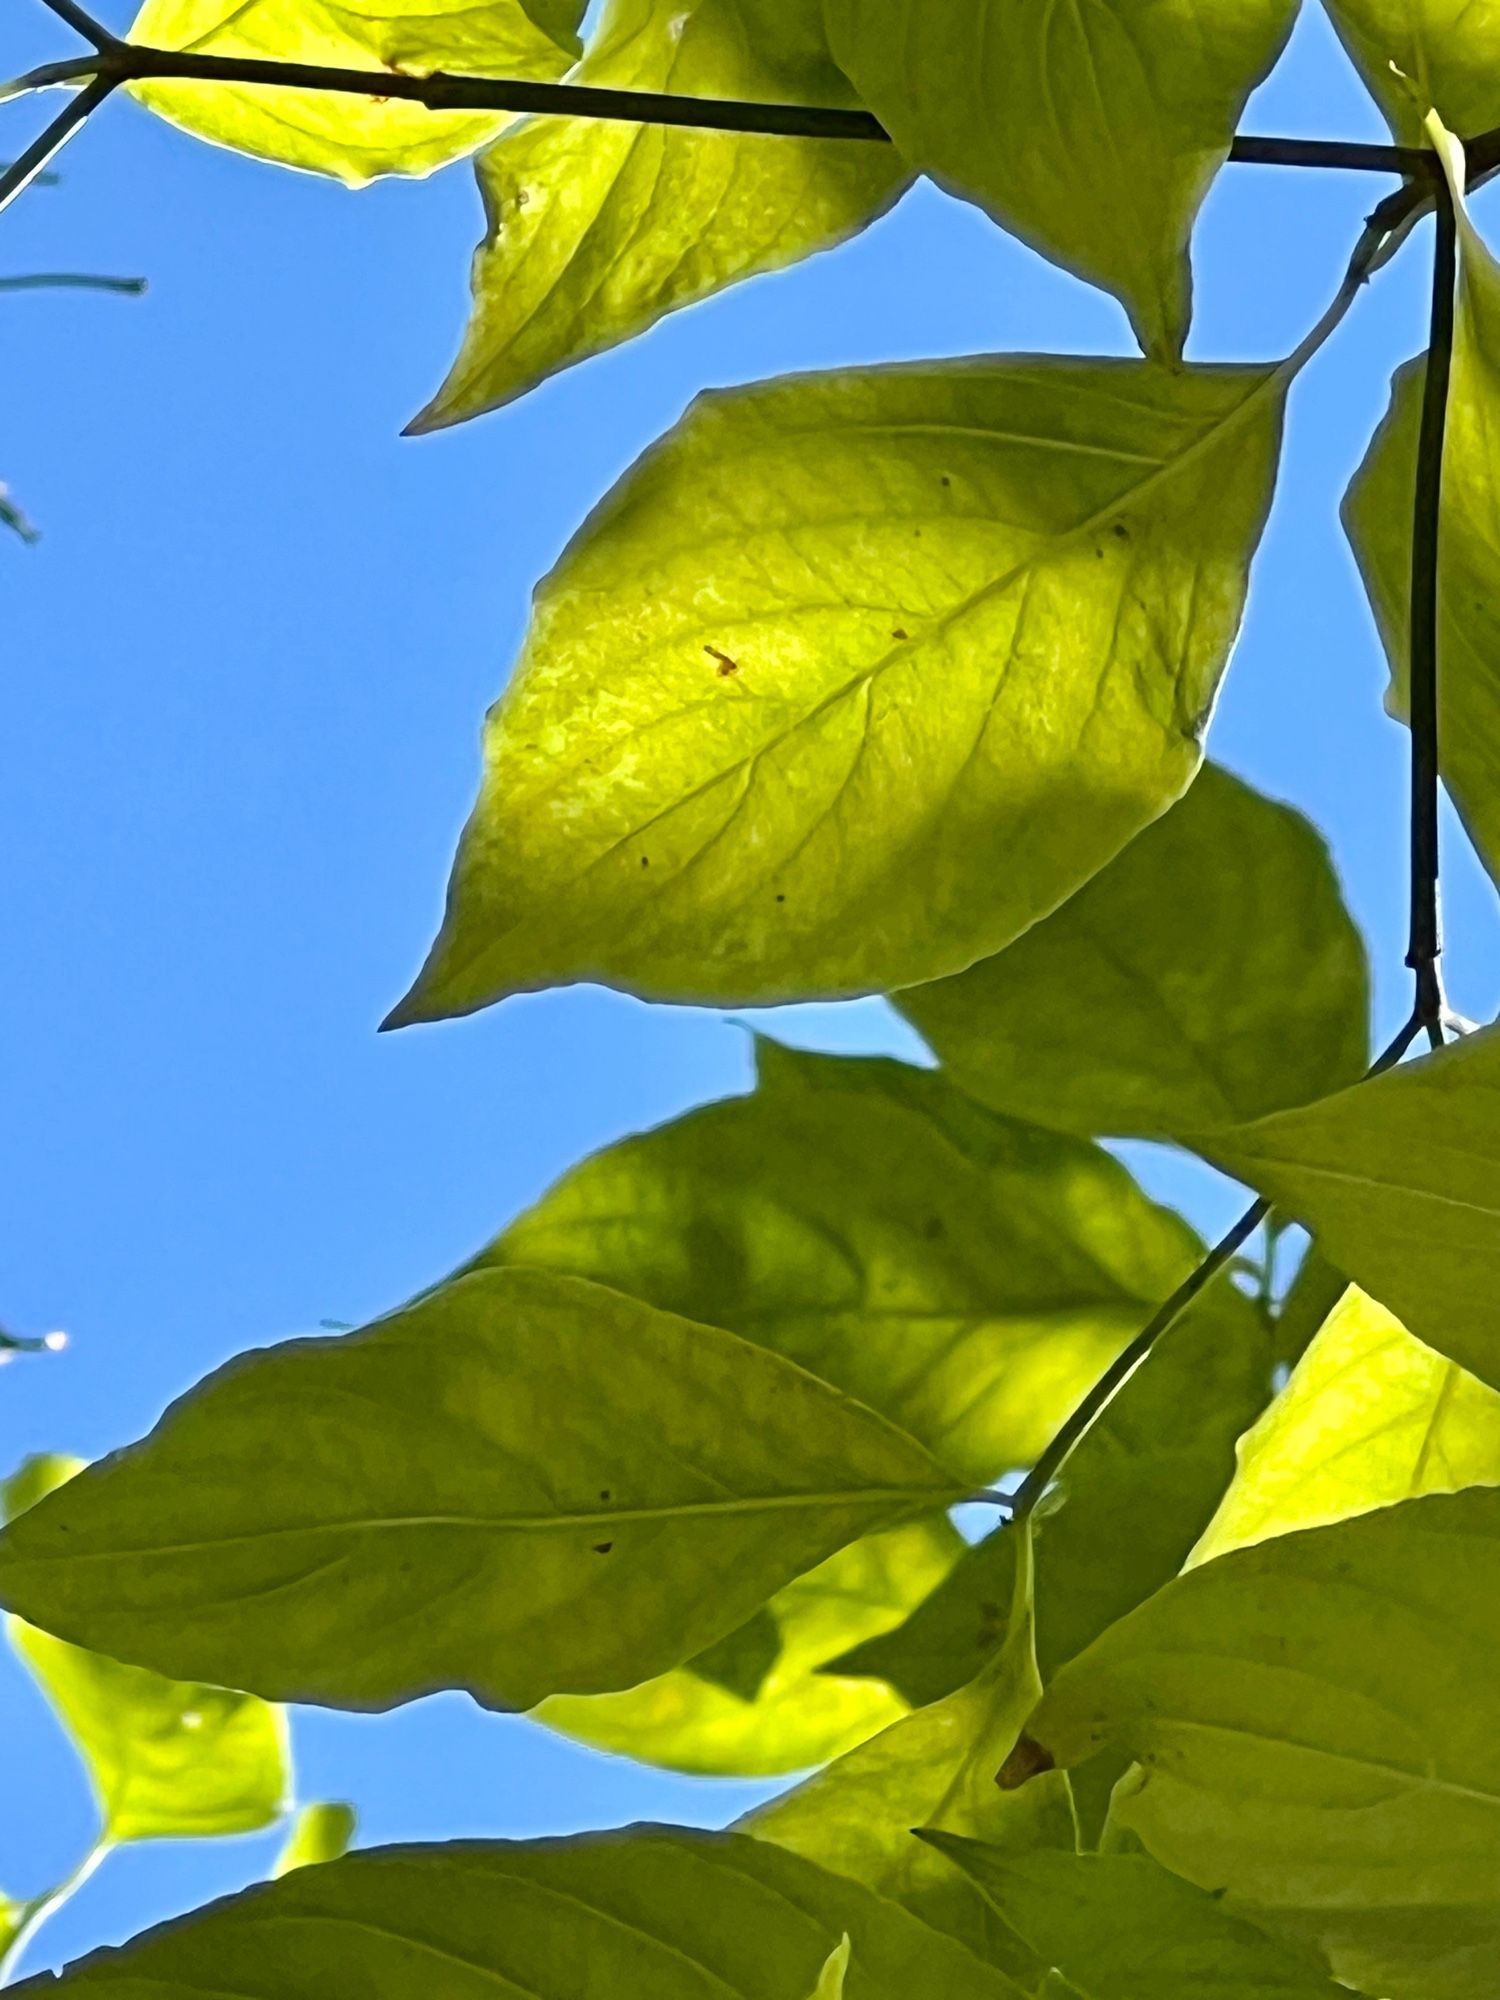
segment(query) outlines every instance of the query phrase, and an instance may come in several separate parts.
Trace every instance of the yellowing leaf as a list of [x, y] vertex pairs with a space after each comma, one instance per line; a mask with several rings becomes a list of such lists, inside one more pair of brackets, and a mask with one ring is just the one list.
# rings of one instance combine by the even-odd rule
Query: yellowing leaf
[[1429, 1057], [1305, 1107], [1192, 1139], [1195, 1147], [1314, 1231], [1326, 1256], [1424, 1342], [1500, 1388], [1500, 1033], [1491, 1028]]
[[[473, 267], [474, 312], [450, 376], [411, 428], [427, 431], [504, 404], [563, 367], [616, 345], [670, 312], [758, 272], [775, 269], [843, 240], [883, 211], [905, 187], [910, 173], [889, 146], [546, 117], [529, 120], [505, 136], [477, 162], [487, 224]], [[768, 8], [759, 0], [613, 0], [573, 82], [599, 87], [670, 92], [674, 95], [839, 106], [851, 104], [849, 87], [821, 47], [815, 0], [785, 0]]]
[[1211, 1525], [1193, 1553], [1193, 1563], [1289, 1531], [1336, 1521], [1422, 1494], [1500, 1483], [1500, 1395], [1407, 1333], [1398, 1320], [1352, 1286], [1306, 1352], [1282, 1394], [1240, 1444], [1238, 1473]]
[[298, 1812], [289, 1835], [272, 1869], [272, 1879], [277, 1879], [299, 1868], [327, 1863], [341, 1858], [349, 1848], [358, 1822], [353, 1807], [343, 1802], [323, 1802], [305, 1805]]
[[1229, 1123], [1319, 1096], [1360, 1076], [1368, 1061], [1368, 985], [1364, 946], [1343, 904], [1324, 843], [1300, 816], [1209, 765], [1184, 798], [1057, 911], [1003, 952], [956, 977], [901, 993], [898, 1003], [960, 1086], [996, 1109], [1088, 1135], [1169, 1137], [1187, 1124]]
[[729, 1329], [794, 1361], [895, 1421], [974, 1487], [1034, 1458], [1084, 1390], [1201, 1257], [1199, 1240], [1176, 1216], [1148, 1201], [1125, 1170], [1099, 1148], [989, 1114], [936, 1074], [890, 1061], [807, 1055], [759, 1041], [757, 1089], [611, 1147], [573, 1170], [483, 1253], [479, 1264], [567, 1270], [685, 1317]]
[[870, 1679], [845, 1679], [819, 1671], [850, 1646], [896, 1625], [946, 1574], [964, 1546], [944, 1516], [861, 1539], [780, 1591], [747, 1627], [679, 1670], [625, 1692], [587, 1697], [555, 1696], [535, 1712], [548, 1725], [599, 1748], [675, 1769], [706, 1774], [760, 1776], [803, 1771], [837, 1756], [899, 1719], [907, 1706], [895, 1693]]
[[1248, 95], [1275, 63], [1295, 18], [1297, 0], [1047, 0], [828, 0], [833, 53], [912, 163], [986, 208], [995, 219], [1054, 261], [1115, 293], [1125, 303], [1144, 349], [1166, 357], [1180, 354], [1190, 314], [1191, 282], [1187, 246], [1195, 215], [1229, 146]]
[[[282, 0], [146, 0], [130, 32], [136, 42], [202, 53], [424, 75], [436, 71], [548, 81], [560, 78], [576, 55], [580, 0]], [[155, 81], [129, 86], [154, 112], [211, 141], [282, 164], [329, 174], [355, 186], [387, 173], [424, 174], [482, 146], [509, 122], [505, 113], [433, 112], [421, 105], [342, 93]]]
[[1056, 1677], [1029, 1723], [1025, 1762], [1007, 1774], [1013, 1780], [1047, 1757], [1067, 1768], [1112, 1746], [1142, 1765], [1133, 1790], [1117, 1792], [1114, 1816], [1174, 1872], [1326, 1950], [1339, 1977], [1390, 2000], [1483, 2000], [1500, 1978], [1500, 1905], [1496, 1898], [1496, 1857], [1500, 1852], [1500, 1710], [1494, 1669], [1500, 1626], [1500, 1491], [1480, 1489], [1422, 1499], [1231, 1552], [1187, 1573], [1110, 1629]]
[[[254, 1696], [170, 1679], [70, 1645], [11, 1617], [7, 1622], [10, 1642], [43, 1691], [86, 1767], [99, 1806], [101, 1841], [119, 1843], [154, 1838], [190, 1838], [246, 1832], [267, 1826], [283, 1812], [290, 1778], [287, 1733], [283, 1714]], [[83, 1470], [82, 1461], [46, 1455], [30, 1459], [3, 1487], [4, 1514], [16, 1518]]]
[[471, 1011], [508, 993], [585, 979], [677, 999], [767, 1001], [885, 990], [954, 972], [1003, 946], [1074, 891], [1181, 794], [1199, 766], [1201, 735], [1241, 612], [1247, 570], [1269, 499], [1287, 368], [1169, 370], [1135, 363], [988, 360], [806, 378], [709, 397], [617, 487], [542, 588], [527, 654], [488, 726], [484, 788], [461, 849], [441, 938], [391, 1025]]
[[949, 1697], [908, 1717], [740, 1823], [749, 1833], [863, 1883], [915, 1912], [934, 1927], [957, 1937], [1031, 1986], [1037, 1970], [989, 1919], [969, 1884], [912, 1832], [919, 1826], [972, 1835], [1000, 1848], [1073, 1843], [1072, 1815], [1065, 1782], [1053, 1777], [1031, 1788], [1022, 1799], [998, 1792], [993, 1779], [1040, 1692], [1032, 1626], [1033, 1576], [1028, 1527], [1012, 1532], [1016, 1552], [1005, 1641], [976, 1679]]
[[86, 1471], [0, 1534], [0, 1601], [63, 1636], [164, 1671], [236, 1682], [273, 1697], [377, 1709], [443, 1687], [467, 1688], [490, 1706], [528, 1708], [549, 1693], [617, 1689], [672, 1668], [735, 1629], [774, 1592], [850, 1540], [948, 1506], [965, 1491], [912, 1437], [765, 1349], [576, 1280], [537, 1272], [491, 1270], [460, 1279], [355, 1336], [293, 1341], [234, 1361], [174, 1406], [148, 1440]]
[[1019, 1988], [957, 1944], [853, 1883], [744, 1837], [638, 1826], [630, 1831], [530, 1844], [475, 1841], [366, 1851], [324, 1867], [306, 1868], [155, 1929], [125, 1947], [93, 1953], [47, 1986], [48, 1995], [193, 2000], [251, 1991], [264, 2000], [455, 2000], [477, 1994], [529, 1995], [531, 2000], [580, 2000], [585, 1993], [620, 2000], [697, 2000], [733, 1993], [737, 2000], [793, 2000], [811, 1994], [848, 1937], [850, 2000], [1023, 2000]]
[[[1500, 609], [1492, 583], [1500, 563], [1500, 456], [1495, 438], [1500, 421], [1500, 268], [1460, 209], [1461, 270], [1443, 473], [1439, 559], [1439, 720], [1442, 769], [1448, 788], [1487, 869], [1500, 880]], [[1404, 720], [1408, 713], [1411, 544], [1418, 440], [1426, 365], [1421, 357], [1397, 371], [1386, 416], [1345, 499], [1343, 515], [1393, 671], [1389, 707]], [[1493, 66], [1473, 72], [1475, 85], [1488, 90], [1493, 111], [1473, 128], [1500, 123], [1500, 71]], [[1494, 7], [1489, 34], [1500, 49], [1500, 7]], [[1432, 11], [1431, 0], [1411, 0], [1419, 12]]]
[[1495, 0], [1323, 0], [1337, 32], [1388, 121], [1398, 143], [1420, 147], [1428, 141], [1423, 124], [1424, 110], [1435, 106], [1445, 125], [1457, 133], [1476, 134], [1500, 124], [1500, 7]]

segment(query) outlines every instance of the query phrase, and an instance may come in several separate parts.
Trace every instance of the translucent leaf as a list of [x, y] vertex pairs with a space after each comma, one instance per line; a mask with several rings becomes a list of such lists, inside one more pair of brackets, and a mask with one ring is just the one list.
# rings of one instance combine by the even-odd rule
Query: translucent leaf
[[570, 1271], [686, 1317], [729, 1328], [799, 1363], [897, 1422], [976, 1487], [1034, 1458], [1084, 1389], [1200, 1259], [1200, 1241], [1176, 1216], [1148, 1201], [1126, 1171], [1100, 1149], [987, 1113], [934, 1073], [889, 1061], [802, 1054], [759, 1040], [755, 1094], [717, 1104], [605, 1150], [572, 1171], [484, 1252], [480, 1262]]
[[[221, 56], [247, 57], [424, 75], [435, 71], [539, 80], [557, 80], [575, 59], [582, 0], [285, 0], [146, 0], [129, 34], [136, 42]], [[434, 112], [415, 104], [342, 93], [152, 81], [129, 86], [153, 111], [203, 138], [268, 160], [325, 173], [357, 186], [385, 173], [424, 174], [478, 148], [510, 122], [504, 113]]]
[[1471, 1485], [1500, 1485], [1500, 1395], [1410, 1335], [1396, 1318], [1352, 1286], [1307, 1350], [1283, 1393], [1239, 1445], [1239, 1470], [1213, 1522], [1192, 1555], [1195, 1563], [1291, 1530], [1330, 1523], [1422, 1494], [1455, 1491]]
[[348, 1851], [356, 1829], [357, 1817], [353, 1806], [340, 1802], [322, 1802], [306, 1805], [298, 1811], [287, 1839], [272, 1869], [272, 1879], [278, 1879], [300, 1868], [327, 1863], [339, 1859]]
[[1335, 28], [1388, 121], [1398, 143], [1419, 147], [1426, 143], [1422, 114], [1428, 106], [1435, 107], [1450, 130], [1471, 135], [1500, 125], [1500, 9], [1495, 0], [1323, 0]]
[[[964, 1546], [945, 1516], [863, 1538], [779, 1591], [747, 1627], [683, 1667], [629, 1691], [588, 1697], [554, 1696], [535, 1713], [549, 1725], [597, 1747], [665, 1767], [704, 1774], [762, 1776], [805, 1770], [839, 1755], [901, 1717], [907, 1706], [896, 1694], [868, 1679], [842, 1679], [818, 1671], [858, 1640], [895, 1626], [946, 1574]], [[767, 1646], [757, 1651], [756, 1639], [768, 1624]]]
[[1227, 153], [1245, 101], [1279, 56], [1296, 14], [1295, 0], [1072, 0], [1061, 6], [1018, 0], [828, 0], [829, 32], [834, 54], [913, 164], [932, 173], [1054, 261], [1115, 293], [1125, 303], [1144, 349], [1169, 358], [1180, 354], [1190, 314], [1189, 235], [1200, 204]]
[[238, 1358], [174, 1405], [148, 1440], [84, 1472], [0, 1534], [0, 1600], [63, 1636], [166, 1671], [235, 1681], [272, 1697], [376, 1709], [443, 1687], [467, 1688], [489, 1706], [528, 1708], [549, 1693], [625, 1687], [678, 1664], [736, 1628], [775, 1591], [850, 1540], [952, 1503], [964, 1490], [908, 1435], [805, 1372], [730, 1333], [692, 1324], [592, 1285], [539, 1272], [489, 1271], [462, 1278], [355, 1336], [295, 1341]]
[[541, 588], [532, 636], [515, 679], [488, 723], [484, 789], [462, 844], [443, 930], [417, 986], [390, 1024], [469, 1012], [507, 993], [587, 979], [673, 999], [768, 1001], [884, 990], [953, 972], [1000, 948], [1071, 893], [1182, 793], [1200, 763], [1200, 737], [1235, 632], [1274, 469], [1287, 368], [1169, 370], [1127, 361], [984, 360], [809, 377], [708, 397], [615, 489]]
[[898, 1003], [961, 1087], [998, 1110], [1089, 1135], [1170, 1137], [1188, 1124], [1234, 1122], [1310, 1099], [1358, 1078], [1368, 1063], [1368, 981], [1364, 946], [1344, 906], [1324, 843], [1301, 816], [1208, 765], [1185, 797], [1067, 903], [1002, 953], [955, 977], [898, 995]]
[[1053, 1761], [1066, 1768], [1113, 1746], [1143, 1766], [1133, 1790], [1116, 1793], [1115, 1816], [1173, 1871], [1327, 1950], [1337, 1976], [1390, 2000], [1485, 2000], [1500, 1979], [1500, 1907], [1495, 1898], [1495, 1855], [1500, 1852], [1500, 1712], [1494, 1670], [1500, 1623], [1500, 1491], [1479, 1489], [1422, 1499], [1232, 1552], [1187, 1573], [1110, 1629], [1051, 1683], [1006, 1782]]
[[1042, 1962], [1059, 1967], [1083, 2000], [1198, 2000], [1208, 1993], [1225, 2000], [1348, 2000], [1348, 1988], [1334, 1983], [1317, 1965], [1224, 1909], [1219, 1903], [1142, 1856], [1069, 1855], [1053, 1851], [1009, 1856], [968, 1839], [939, 1833], [929, 1836], [940, 1851], [971, 1877], [1005, 1922], [1023, 1938]]
[[[285, 1717], [257, 1697], [169, 1679], [63, 1642], [13, 1617], [7, 1621], [9, 1640], [53, 1708], [87, 1770], [99, 1807], [101, 1840], [114, 1844], [153, 1838], [193, 1838], [256, 1831], [283, 1813], [290, 1775]], [[41, 1454], [27, 1461], [3, 1488], [4, 1513], [13, 1519], [81, 1472], [83, 1461]]]
[[825, 1963], [810, 2000], [842, 2000], [851, 1956], [851, 1941], [847, 1932]]
[[[500, 406], [563, 367], [618, 344], [674, 310], [758, 272], [775, 269], [843, 240], [884, 210], [905, 187], [910, 173], [890, 147], [874, 143], [802, 140], [577, 119], [536, 118], [507, 134], [477, 163], [487, 229], [474, 261], [472, 318], [450, 376], [412, 428], [430, 430]], [[613, 0], [574, 81], [598, 87], [666, 91], [676, 95], [836, 106], [852, 104], [849, 86], [825, 54], [813, 0]]]
[[997, 1847], [1026, 1848], [1039, 1843], [1073, 1846], [1072, 1816], [1066, 1783], [1053, 1777], [1019, 1797], [1000, 1793], [993, 1780], [1040, 1692], [1032, 1629], [1033, 1580], [1028, 1529], [1011, 1535], [1016, 1550], [1005, 1641], [973, 1682], [943, 1701], [916, 1712], [740, 1823], [747, 1832], [878, 1890], [1032, 1986], [1040, 1969], [993, 1923], [970, 1887], [913, 1829], [941, 1828], [978, 1837]]
[[1497, 1387], [1500, 1378], [1500, 1033], [1491, 1028], [1429, 1057], [1305, 1107], [1192, 1140], [1196, 1147], [1315, 1232], [1327, 1257], [1425, 1342]]
[[754, 1840], [643, 1826], [629, 1831], [532, 1844], [469, 1842], [364, 1851], [326, 1867], [302, 1869], [154, 1930], [124, 1947], [94, 1953], [45, 1988], [58, 1999], [116, 1993], [124, 2000], [206, 2000], [232, 1990], [266, 2000], [324, 2000], [346, 1994], [369, 2000], [523, 1993], [535, 2000], [578, 2000], [585, 1993], [626, 2000], [694, 2000], [732, 1992], [738, 2000], [790, 2000], [813, 1993], [846, 1935], [851, 1944], [850, 2000], [1021, 2000], [1020, 1989], [958, 1945], [858, 1886]]
[[[1500, 609], [1493, 583], [1500, 566], [1500, 467], [1494, 437], [1500, 417], [1500, 267], [1461, 214], [1461, 271], [1443, 475], [1439, 564], [1439, 715], [1442, 770], [1450, 793], [1489, 873], [1500, 880]], [[1393, 671], [1389, 707], [1404, 720], [1408, 714], [1411, 540], [1425, 357], [1396, 371], [1389, 410], [1346, 496], [1343, 515]], [[1472, 129], [1500, 123], [1500, 71], [1493, 66], [1464, 73], [1488, 93], [1491, 109]], [[1499, 6], [1464, 12], [1490, 15], [1489, 35], [1500, 50]], [[1431, 0], [1409, 0], [1418, 13], [1437, 13]], [[1402, 0], [1402, 18], [1415, 18]]]

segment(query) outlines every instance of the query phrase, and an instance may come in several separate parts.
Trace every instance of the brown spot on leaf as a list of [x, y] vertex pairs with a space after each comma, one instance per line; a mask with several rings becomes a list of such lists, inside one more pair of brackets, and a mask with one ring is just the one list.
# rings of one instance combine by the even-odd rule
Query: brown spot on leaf
[[722, 650], [710, 644], [704, 647], [704, 652], [717, 662], [717, 672], [720, 678], [729, 678], [740, 671], [739, 663]]
[[892, 630], [892, 638], [898, 641], [905, 641], [909, 640], [909, 634], [907, 630], [901, 627], [897, 627]]
[[1007, 1791], [1017, 1790], [1033, 1779], [1055, 1768], [1054, 1758], [1046, 1748], [1029, 1737], [1022, 1734], [999, 1772], [996, 1781], [1001, 1789]]
[[1112, 531], [1117, 538], [1126, 540], [1130, 539], [1129, 530], [1126, 524], [1122, 521], [1114, 524]]
[[614, 1545], [612, 1541], [606, 1541], [593, 1545], [594, 1552], [602, 1555], [606, 1555], [611, 1552]]

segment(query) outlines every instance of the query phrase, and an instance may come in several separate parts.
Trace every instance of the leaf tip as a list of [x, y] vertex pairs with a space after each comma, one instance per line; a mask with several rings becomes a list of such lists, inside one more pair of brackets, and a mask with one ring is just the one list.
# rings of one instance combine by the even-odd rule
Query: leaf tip
[[996, 1781], [1002, 1791], [1017, 1791], [1031, 1780], [1056, 1768], [1053, 1754], [1034, 1739], [1022, 1734], [997, 1774]]

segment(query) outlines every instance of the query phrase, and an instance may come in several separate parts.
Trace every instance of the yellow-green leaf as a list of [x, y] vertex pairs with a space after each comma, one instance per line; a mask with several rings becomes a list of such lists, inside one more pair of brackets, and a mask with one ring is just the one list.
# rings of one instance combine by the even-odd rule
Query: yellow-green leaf
[[1423, 119], [1426, 108], [1434, 106], [1447, 126], [1457, 133], [1476, 134], [1500, 124], [1500, 7], [1495, 0], [1323, 0], [1336, 31], [1386, 117], [1398, 143], [1417, 147], [1426, 143]]
[[889, 1061], [803, 1054], [760, 1040], [757, 1089], [611, 1147], [573, 1170], [483, 1253], [479, 1263], [569, 1271], [688, 1318], [731, 1329], [805, 1367], [896, 1422], [975, 1487], [1033, 1459], [1087, 1386], [1199, 1260], [1200, 1241], [1176, 1216], [1148, 1201], [1127, 1172], [1098, 1147], [993, 1115], [932, 1072]]
[[1247, 98], [1281, 53], [1297, 10], [1297, 0], [1092, 0], [985, 0], [828, 0], [830, 40], [836, 57], [912, 163], [970, 199], [1043, 254], [1122, 299], [1146, 351], [1168, 357], [1180, 354], [1190, 315], [1189, 235], [1200, 204], [1225, 157]]
[[443, 1687], [467, 1688], [489, 1706], [527, 1708], [552, 1692], [597, 1692], [629, 1685], [678, 1665], [736, 1628], [775, 1591], [852, 1539], [947, 1506], [966, 1489], [894, 1425], [765, 1349], [572, 1278], [502, 1269], [461, 1278], [355, 1336], [296, 1341], [238, 1358], [171, 1408], [148, 1440], [93, 1467], [11, 1524], [0, 1537], [0, 1602], [62, 1636], [160, 1670], [235, 1682], [270, 1697], [376, 1709]]
[[[1500, 270], [1460, 207], [1461, 268], [1443, 473], [1439, 559], [1439, 715], [1441, 764], [1447, 786], [1487, 869], [1500, 879], [1500, 604], [1494, 589], [1500, 552]], [[1427, 363], [1421, 356], [1396, 372], [1390, 407], [1346, 496], [1342, 512], [1393, 672], [1388, 705], [1402, 719], [1408, 718], [1411, 554], [1418, 440]], [[1492, 110], [1478, 125], [1500, 124], [1500, 68], [1494, 64], [1473, 74], [1490, 91]], [[1500, 7], [1494, 7], [1491, 35], [1500, 50]], [[1417, 12], [1432, 11], [1431, 0], [1410, 0]]]
[[628, 1691], [587, 1697], [554, 1696], [535, 1712], [548, 1725], [596, 1747], [669, 1768], [711, 1775], [767, 1776], [805, 1770], [828, 1761], [901, 1718], [907, 1706], [893, 1691], [867, 1678], [843, 1678], [820, 1671], [848, 1647], [898, 1624], [950, 1569], [964, 1546], [945, 1516], [863, 1538], [780, 1590], [747, 1626], [686, 1666]]
[[[86, 1767], [100, 1810], [100, 1840], [114, 1844], [153, 1838], [192, 1838], [246, 1832], [267, 1826], [284, 1811], [289, 1783], [289, 1756], [285, 1718], [263, 1700], [215, 1687], [175, 1681], [60, 1641], [14, 1617], [6, 1621], [11, 1644], [44, 1693]], [[3, 1488], [4, 1514], [14, 1519], [84, 1470], [80, 1460], [42, 1454], [27, 1461]]]
[[588, 978], [661, 998], [770, 1001], [884, 990], [951, 973], [1000, 948], [1074, 891], [1182, 793], [1201, 761], [1201, 736], [1242, 608], [1247, 572], [1268, 504], [1288, 368], [1163, 369], [1144, 363], [1027, 359], [926, 365], [805, 378], [709, 397], [616, 488], [541, 589], [527, 654], [488, 726], [484, 790], [463, 841], [440, 940], [393, 1024], [471, 1011], [509, 993]]
[[289, 1834], [272, 1868], [272, 1879], [277, 1879], [299, 1868], [324, 1864], [339, 1859], [347, 1852], [356, 1830], [357, 1818], [354, 1808], [345, 1802], [320, 1802], [304, 1806], [298, 1811]]
[[1138, 1780], [1116, 1794], [1114, 1813], [1169, 1869], [1325, 1949], [1338, 1976], [1389, 2000], [1487, 2000], [1500, 1978], [1500, 1904], [1496, 1897], [1496, 1857], [1500, 1852], [1500, 1706], [1494, 1667], [1500, 1636], [1500, 1491], [1479, 1489], [1427, 1498], [1236, 1550], [1187, 1573], [1113, 1627], [1056, 1677], [1029, 1723], [1024, 1755], [1006, 1773], [1012, 1782], [1049, 1758], [1067, 1768], [1112, 1746], [1140, 1762]]
[[997, 1110], [1090, 1135], [1170, 1137], [1188, 1124], [1234, 1122], [1322, 1095], [1362, 1075], [1368, 1060], [1368, 980], [1364, 946], [1343, 903], [1325, 845], [1301, 816], [1208, 765], [1185, 797], [1067, 903], [1002, 953], [955, 977], [899, 994], [898, 1003], [960, 1086]]
[[[131, 40], [170, 49], [422, 75], [435, 71], [548, 81], [558, 79], [576, 58], [580, 0], [274, 0], [146, 0], [131, 30]], [[505, 113], [433, 112], [420, 105], [343, 93], [156, 81], [129, 86], [153, 111], [203, 138], [271, 161], [328, 174], [356, 186], [386, 174], [425, 174], [483, 145], [509, 122]]]
[[808, 2000], [843, 2000], [846, 1979], [850, 1965], [852, 1941], [846, 1933], [830, 1955], [821, 1972], [816, 1987]]
[[1500, 1394], [1410, 1335], [1398, 1320], [1352, 1286], [1307, 1350], [1282, 1394], [1239, 1445], [1239, 1471], [1191, 1560], [1196, 1563], [1288, 1531], [1329, 1523], [1423, 1494], [1500, 1484]]
[[526, 1995], [532, 2000], [703, 2000], [732, 1993], [739, 2000], [794, 2000], [813, 1993], [846, 1935], [850, 1942], [849, 1995], [860, 2000], [1023, 2000], [1018, 1988], [956, 1943], [853, 1883], [744, 1837], [638, 1826], [625, 1832], [534, 1843], [467, 1842], [370, 1850], [248, 1890], [77, 1963], [45, 1991], [60, 2000], [112, 1994], [123, 2000], [212, 2000], [231, 1992], [276, 2000], [458, 2000], [481, 1994]]
[[[798, 139], [548, 117], [529, 120], [502, 138], [477, 163], [487, 229], [472, 266], [473, 310], [462, 348], [445, 383], [411, 428], [427, 431], [502, 405], [559, 369], [624, 341], [668, 313], [751, 275], [777, 268], [843, 240], [881, 213], [904, 189], [910, 172], [890, 147], [874, 143]], [[837, 106], [852, 104], [849, 86], [822, 48], [815, 0], [786, 0], [768, 9], [762, 0], [613, 0], [573, 81], [597, 87], [671, 92], [675, 95]]]
[[1038, 1970], [991, 1919], [970, 1885], [913, 1832], [916, 1827], [937, 1828], [981, 1838], [994, 1847], [1073, 1846], [1072, 1814], [1066, 1782], [1053, 1776], [1021, 1796], [1001, 1794], [993, 1781], [1040, 1692], [1032, 1623], [1033, 1583], [1029, 1528], [1011, 1531], [1016, 1547], [1006, 1639], [977, 1679], [946, 1699], [913, 1714], [740, 1823], [748, 1833], [874, 1888], [1032, 1985]]
[[1194, 1146], [1314, 1231], [1326, 1256], [1425, 1343], [1500, 1388], [1500, 1031], [1491, 1028], [1447, 1049], [1313, 1104], [1230, 1129], [1193, 1137]]

